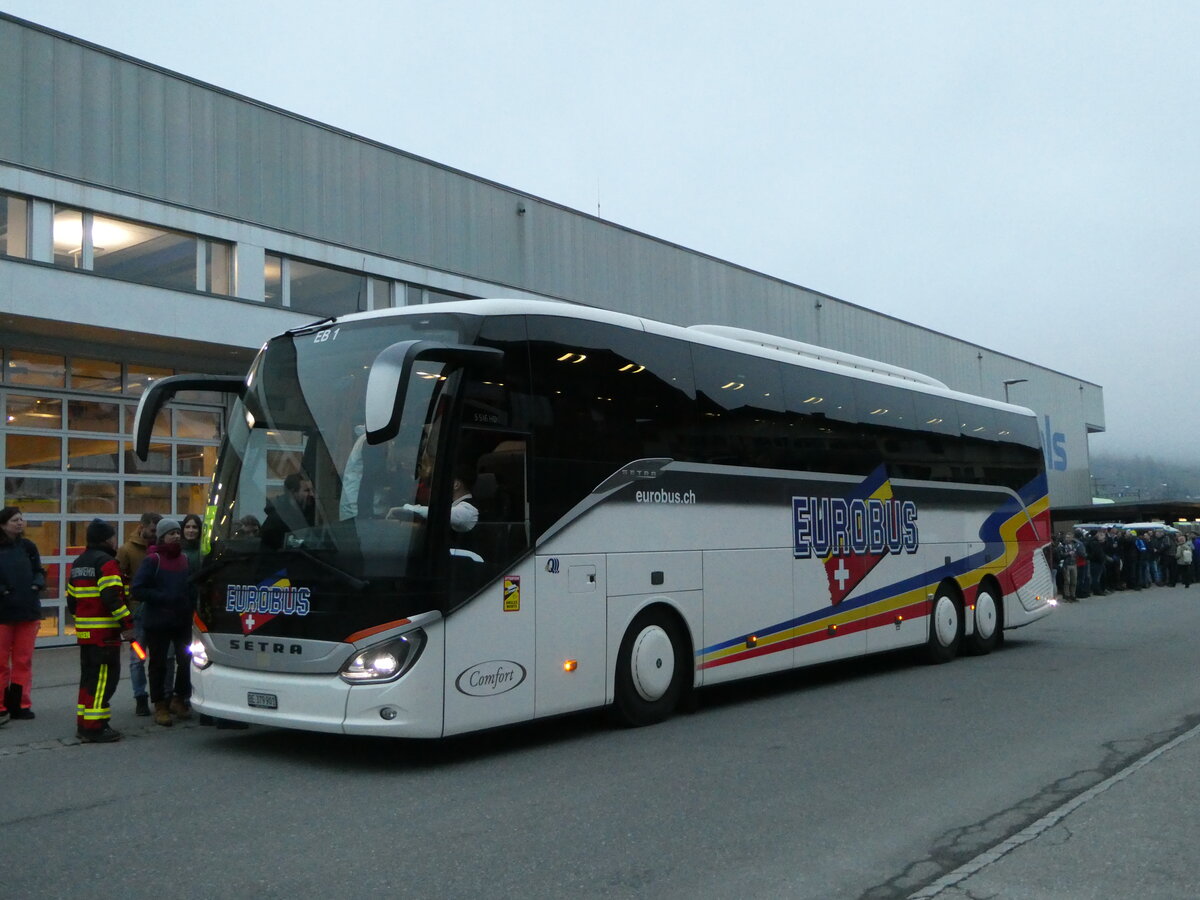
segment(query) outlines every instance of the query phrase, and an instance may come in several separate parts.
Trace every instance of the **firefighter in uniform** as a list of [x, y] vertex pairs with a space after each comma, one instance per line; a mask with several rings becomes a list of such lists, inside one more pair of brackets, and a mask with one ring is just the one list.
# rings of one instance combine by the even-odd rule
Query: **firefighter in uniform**
[[86, 743], [106, 743], [120, 740], [121, 734], [110, 727], [110, 702], [119, 681], [122, 638], [132, 638], [133, 621], [125, 600], [125, 590], [119, 566], [115, 558], [116, 543], [114, 527], [100, 519], [94, 519], [86, 528], [87, 549], [71, 565], [67, 591], [68, 606], [75, 619], [76, 632], [81, 654], [81, 673], [77, 711], [77, 738]]

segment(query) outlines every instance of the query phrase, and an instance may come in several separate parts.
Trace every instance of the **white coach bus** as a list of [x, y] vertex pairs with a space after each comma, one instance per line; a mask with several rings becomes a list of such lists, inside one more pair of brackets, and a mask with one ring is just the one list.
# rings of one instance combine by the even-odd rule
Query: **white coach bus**
[[351, 315], [296, 329], [267, 342], [246, 377], [178, 376], [160, 381], [144, 395], [137, 421], [138, 452], [146, 453], [156, 412], [178, 390], [217, 390], [237, 395], [212, 485], [193, 643], [193, 702], [199, 711], [230, 720], [328, 732], [435, 738], [606, 705], [630, 725], [659, 722], [696, 687], [901, 647], [922, 647], [935, 662], [994, 649], [1004, 632], [1045, 616], [1054, 606], [1046, 480], [1037, 422], [1029, 410], [958, 393], [918, 373], [770, 336], [719, 326], [678, 327], [616, 313], [549, 301], [475, 300]]

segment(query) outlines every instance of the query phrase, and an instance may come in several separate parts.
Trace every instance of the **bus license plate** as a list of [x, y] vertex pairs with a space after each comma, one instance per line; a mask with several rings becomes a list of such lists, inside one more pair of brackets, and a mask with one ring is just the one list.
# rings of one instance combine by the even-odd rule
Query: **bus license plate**
[[278, 709], [277, 697], [275, 694], [256, 692], [248, 692], [248, 704], [250, 708], [273, 709]]

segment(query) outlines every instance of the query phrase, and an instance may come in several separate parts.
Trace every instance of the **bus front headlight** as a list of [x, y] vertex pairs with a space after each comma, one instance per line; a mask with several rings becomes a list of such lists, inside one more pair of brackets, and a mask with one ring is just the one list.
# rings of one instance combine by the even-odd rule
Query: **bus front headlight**
[[398, 679], [414, 665], [425, 643], [425, 633], [418, 628], [398, 637], [357, 652], [343, 666], [339, 673], [343, 680], [350, 684], [373, 683], [384, 683]]
[[202, 670], [211, 665], [211, 661], [208, 655], [207, 650], [203, 642], [199, 637], [194, 635], [191, 643], [188, 648], [190, 654], [192, 658], [192, 664], [198, 669]]

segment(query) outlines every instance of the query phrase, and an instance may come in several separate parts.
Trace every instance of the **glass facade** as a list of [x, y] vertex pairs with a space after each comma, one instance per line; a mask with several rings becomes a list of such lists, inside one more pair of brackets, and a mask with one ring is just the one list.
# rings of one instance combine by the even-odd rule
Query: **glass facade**
[[149, 382], [174, 373], [169, 369], [88, 357], [67, 357], [3, 346], [0, 387], [0, 475], [3, 479], [3, 505], [20, 506], [28, 523], [26, 534], [38, 547], [48, 574], [38, 644], [68, 643], [74, 638], [71, 617], [65, 612], [65, 569], [83, 548], [85, 528], [92, 517], [100, 516], [117, 526], [123, 542], [144, 511], [180, 516], [191, 511], [202, 515], [224, 425], [224, 408], [206, 402], [175, 402], [159, 415], [148, 459], [143, 463], [133, 452], [132, 430], [137, 398]]

